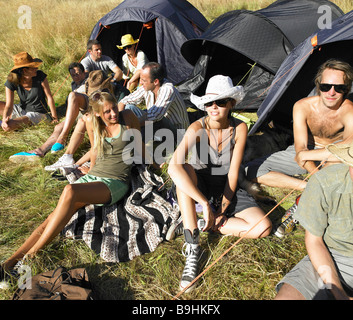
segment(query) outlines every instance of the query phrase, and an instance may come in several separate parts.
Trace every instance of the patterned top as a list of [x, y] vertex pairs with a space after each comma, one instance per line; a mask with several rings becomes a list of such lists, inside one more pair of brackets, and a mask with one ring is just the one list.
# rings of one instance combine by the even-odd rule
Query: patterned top
[[315, 236], [322, 237], [328, 247], [337, 251], [343, 255], [353, 257], [353, 182], [350, 176], [349, 167], [344, 164], [333, 164], [321, 170], [313, 175], [310, 179], [301, 197], [297, 210], [293, 216], [298, 220], [303, 227]]
[[142, 86], [135, 91], [121, 100], [124, 105], [131, 104], [137, 105], [141, 103], [145, 102], [147, 110], [147, 121], [160, 121], [164, 116], [171, 121], [172, 124], [178, 129], [187, 129], [189, 125], [189, 121], [185, 105], [180, 94], [170, 81], [165, 80], [159, 89], [156, 101], [154, 99], [154, 95], [152, 91], [145, 91]]

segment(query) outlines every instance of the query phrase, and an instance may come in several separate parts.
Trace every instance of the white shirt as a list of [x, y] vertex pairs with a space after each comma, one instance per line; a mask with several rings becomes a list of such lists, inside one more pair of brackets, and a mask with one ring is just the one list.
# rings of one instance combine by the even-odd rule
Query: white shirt
[[148, 62], [149, 62], [147, 57], [142, 50], [138, 50], [136, 60], [137, 58], [137, 63], [136, 67], [133, 65], [128, 57], [127, 53], [124, 54], [122, 58], [123, 64], [123, 78], [125, 79], [129, 79], [134, 75], [137, 70], [142, 69], [143, 66]]

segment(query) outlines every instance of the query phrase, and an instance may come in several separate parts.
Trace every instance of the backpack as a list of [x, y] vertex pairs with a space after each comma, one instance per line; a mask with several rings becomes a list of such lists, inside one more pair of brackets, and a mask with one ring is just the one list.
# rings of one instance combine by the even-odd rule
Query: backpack
[[83, 268], [79, 268], [68, 270], [64, 267], [58, 267], [57, 269], [39, 274], [32, 277], [30, 287], [19, 288], [14, 292], [13, 300], [93, 300], [93, 293], [89, 279], [86, 270]]

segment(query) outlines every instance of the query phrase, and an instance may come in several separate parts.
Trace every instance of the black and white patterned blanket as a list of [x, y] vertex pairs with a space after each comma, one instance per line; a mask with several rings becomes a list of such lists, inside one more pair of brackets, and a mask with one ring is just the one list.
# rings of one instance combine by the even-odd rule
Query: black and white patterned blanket
[[[167, 200], [170, 196], [169, 191], [164, 188], [163, 179], [159, 176], [152, 173], [146, 166], [139, 165], [133, 167], [131, 178], [131, 191], [128, 196], [116, 203], [110, 206], [99, 206], [89, 205], [77, 211], [61, 233], [66, 237], [77, 239], [83, 239], [88, 246], [98, 254], [107, 262], [122, 262], [131, 260], [140, 255], [154, 251], [163, 240], [171, 223], [176, 221], [180, 213], [177, 204]], [[79, 176], [75, 170], [66, 175], [67, 180], [72, 184]]]

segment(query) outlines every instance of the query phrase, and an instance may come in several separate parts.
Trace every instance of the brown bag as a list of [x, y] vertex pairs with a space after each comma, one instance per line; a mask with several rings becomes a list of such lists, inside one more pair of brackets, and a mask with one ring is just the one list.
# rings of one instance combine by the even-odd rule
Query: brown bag
[[69, 270], [63, 267], [60, 267], [55, 270], [50, 271], [33, 276], [31, 280], [31, 284], [30, 288], [17, 289], [13, 296], [13, 300], [93, 300], [93, 294], [90, 282], [86, 271], [84, 268], [80, 268]]

